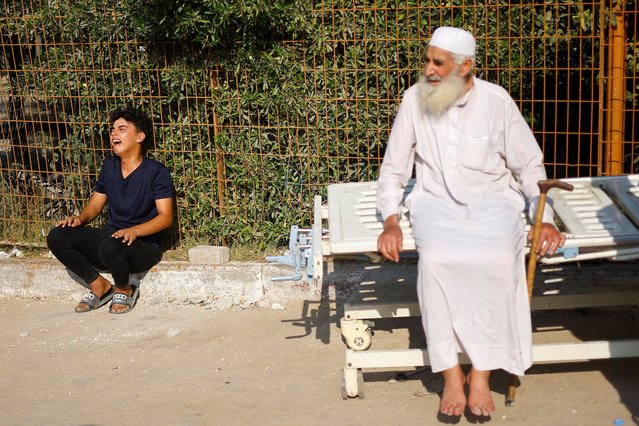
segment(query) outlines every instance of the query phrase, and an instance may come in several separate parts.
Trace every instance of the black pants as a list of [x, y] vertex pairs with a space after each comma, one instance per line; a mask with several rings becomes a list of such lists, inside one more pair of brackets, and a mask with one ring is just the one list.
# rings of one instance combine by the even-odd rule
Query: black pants
[[159, 262], [161, 258], [161, 250], [154, 244], [138, 239], [129, 246], [118, 239], [111, 237], [112, 231], [88, 227], [69, 228], [71, 227], [55, 227], [48, 233], [47, 242], [49, 248], [56, 258], [68, 269], [76, 274], [88, 284], [97, 279], [99, 275], [98, 269], [108, 271], [112, 276], [116, 287], [121, 289], [127, 287], [129, 280], [129, 274], [146, 271]]

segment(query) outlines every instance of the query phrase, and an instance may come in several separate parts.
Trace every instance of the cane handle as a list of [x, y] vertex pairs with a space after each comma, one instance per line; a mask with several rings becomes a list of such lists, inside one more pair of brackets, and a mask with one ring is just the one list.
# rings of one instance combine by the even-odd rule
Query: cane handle
[[552, 188], [557, 188], [562, 189], [568, 191], [572, 191], [574, 188], [574, 186], [570, 184], [557, 179], [548, 179], [546, 180], [542, 180], [538, 182], [539, 189], [541, 194], [545, 194]]

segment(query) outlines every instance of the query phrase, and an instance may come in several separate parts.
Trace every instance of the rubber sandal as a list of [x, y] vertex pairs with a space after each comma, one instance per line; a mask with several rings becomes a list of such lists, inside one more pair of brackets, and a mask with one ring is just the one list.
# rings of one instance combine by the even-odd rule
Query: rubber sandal
[[[133, 290], [132, 294], [133, 295], [129, 296], [123, 293], [115, 293], [113, 296], [109, 311], [110, 313], [115, 314], [121, 314], [129, 312], [134, 308], [139, 297], [139, 286], [132, 286]], [[124, 305], [128, 307], [128, 309], [117, 311], [113, 311], [113, 305]]]
[[78, 310], [76, 306], [75, 313], [83, 313], [91, 311], [99, 308], [103, 306], [111, 300], [114, 294], [114, 290], [113, 286], [101, 297], [99, 297], [94, 293], [92, 291], [85, 295], [83, 299], [78, 303], [83, 303], [87, 305], [88, 308], [84, 310]]

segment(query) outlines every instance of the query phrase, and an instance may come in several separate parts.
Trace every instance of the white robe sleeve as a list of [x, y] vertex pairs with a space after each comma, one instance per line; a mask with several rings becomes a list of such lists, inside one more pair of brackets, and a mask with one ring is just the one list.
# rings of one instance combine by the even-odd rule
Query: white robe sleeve
[[[548, 179], [543, 164], [543, 155], [530, 128], [524, 119], [514, 101], [510, 100], [506, 107], [505, 128], [506, 160], [508, 168], [517, 176], [522, 186], [527, 202], [530, 203], [529, 214], [530, 220], [534, 222], [535, 212], [540, 193], [537, 181]], [[553, 223], [554, 213], [548, 201], [544, 208], [543, 222]]]
[[391, 215], [398, 214], [405, 187], [412, 174], [414, 161], [416, 137], [413, 124], [412, 111], [416, 106], [411, 104], [411, 100], [405, 94], [403, 98], [393, 125], [381, 168], [377, 188], [377, 208], [384, 220]]

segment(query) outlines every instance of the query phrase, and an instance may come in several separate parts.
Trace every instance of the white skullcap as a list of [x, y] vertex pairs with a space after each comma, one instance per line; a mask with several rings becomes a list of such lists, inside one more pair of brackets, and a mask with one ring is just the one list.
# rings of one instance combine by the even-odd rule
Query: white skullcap
[[439, 27], [434, 32], [429, 42], [429, 46], [434, 46], [443, 49], [452, 53], [467, 56], [475, 57], [475, 47], [476, 45], [474, 37], [468, 32], [460, 28], [448, 27]]

